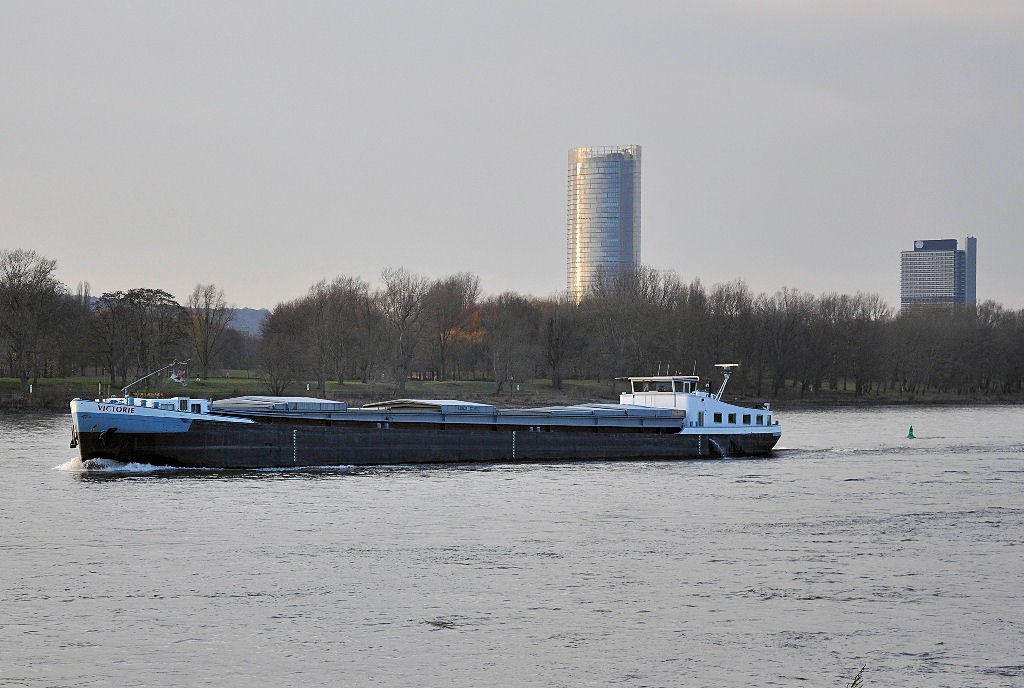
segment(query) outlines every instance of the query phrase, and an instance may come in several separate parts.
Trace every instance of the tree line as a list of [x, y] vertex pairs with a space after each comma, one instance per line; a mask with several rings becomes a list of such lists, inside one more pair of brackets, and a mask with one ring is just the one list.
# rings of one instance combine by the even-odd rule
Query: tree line
[[231, 314], [221, 289], [212, 284], [197, 285], [183, 305], [164, 289], [140, 288], [105, 293], [94, 299], [87, 283], [81, 283], [73, 294], [56, 277], [56, 262], [29, 250], [0, 250], [0, 375], [18, 379], [23, 389], [42, 378], [93, 374], [108, 377], [111, 387], [120, 387], [174, 360], [192, 358], [203, 376], [208, 376], [226, 351], [245, 347], [244, 336], [227, 328]]
[[385, 269], [376, 288], [360, 277], [342, 276], [314, 283], [304, 296], [275, 305], [258, 336], [232, 330], [223, 291], [212, 284], [199, 284], [182, 305], [161, 289], [137, 288], [91, 296], [83, 284], [73, 293], [55, 278], [55, 262], [28, 250], [0, 251], [0, 347], [4, 376], [18, 378], [23, 386], [40, 377], [101, 374], [116, 388], [175, 359], [191, 357], [203, 378], [227, 368], [256, 368], [272, 394], [283, 394], [300, 381], [313, 381], [324, 396], [328, 381], [379, 383], [401, 393], [409, 379], [490, 380], [498, 394], [521, 381], [546, 377], [557, 390], [566, 379], [606, 380], [610, 387], [617, 376], [658, 373], [696, 374], [710, 381], [718, 362], [741, 363], [731, 390], [758, 397], [817, 395], [824, 390], [845, 390], [859, 396], [884, 394], [1021, 395], [1024, 378], [1024, 310], [1011, 310], [989, 300], [968, 308], [935, 308], [897, 315], [877, 294], [813, 294], [790, 288], [757, 295], [741, 280], [710, 286], [646, 267], [604, 275], [578, 303], [567, 297], [538, 298], [509, 292], [483, 297], [478, 276], [463, 272], [433, 280], [404, 269]]
[[547, 377], [558, 390], [565, 379], [613, 380], [622, 375], [662, 373], [697, 374], [710, 382], [717, 362], [741, 363], [733, 388], [752, 396], [779, 397], [786, 385], [802, 398], [826, 390], [845, 390], [857, 396], [886, 394], [911, 395], [936, 392], [958, 395], [1020, 395], [1024, 378], [1024, 310], [1011, 311], [989, 300], [971, 308], [935, 308], [897, 315], [878, 294], [812, 294], [785, 287], [772, 294], [754, 294], [742, 280], [705, 287], [698, 278], [687, 283], [674, 273], [643, 267], [605, 275], [578, 303], [566, 297], [536, 298], [509, 292], [481, 298], [478, 278], [465, 272], [432, 281], [402, 269], [384, 271], [378, 289], [356, 276], [316, 282], [305, 296], [276, 305], [265, 324], [259, 356], [273, 391], [280, 394], [295, 380], [314, 379], [323, 394], [328, 380], [384, 381], [400, 392], [408, 379], [491, 379], [496, 395], [517, 381]]

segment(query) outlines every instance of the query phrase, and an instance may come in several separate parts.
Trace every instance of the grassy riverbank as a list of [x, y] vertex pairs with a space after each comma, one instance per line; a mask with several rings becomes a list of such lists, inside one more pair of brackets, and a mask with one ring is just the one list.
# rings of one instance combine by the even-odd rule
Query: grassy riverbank
[[[455, 398], [503, 406], [524, 407], [547, 405], [616, 401], [624, 385], [588, 380], [565, 380], [562, 390], [555, 390], [548, 379], [536, 379], [505, 386], [501, 393], [495, 394], [496, 383], [489, 381], [408, 381], [404, 391], [397, 391], [392, 384], [330, 381], [327, 385], [327, 396], [354, 405], [398, 397], [419, 398]], [[889, 392], [858, 397], [850, 390], [825, 390], [800, 398], [798, 389], [786, 386], [775, 399], [767, 394], [757, 397], [735, 394], [732, 388], [726, 394], [727, 400], [746, 405], [757, 405], [770, 400], [777, 409], [809, 408], [900, 404], [1023, 403], [1021, 396], [977, 395], [963, 396], [934, 392], [912, 395]], [[69, 400], [75, 397], [93, 398], [119, 392], [117, 388], [108, 391], [108, 380], [94, 377], [40, 379], [30, 394], [20, 391], [17, 379], [0, 378], [0, 411], [33, 410], [67, 411]], [[146, 391], [143, 386], [132, 390], [139, 395], [167, 396], [179, 394], [215, 399], [246, 395], [268, 394], [266, 382], [240, 373], [232, 376], [190, 381], [186, 388], [167, 383], [160, 383]], [[317, 396], [316, 383], [303, 381], [292, 385], [285, 394], [299, 396]]]
[[[507, 384], [501, 393], [495, 394], [496, 383], [489, 381], [457, 381], [437, 382], [408, 381], [404, 391], [397, 391], [392, 384], [328, 381], [326, 397], [345, 401], [353, 405], [393, 398], [453, 398], [511, 406], [528, 406], [605, 401], [616, 398], [621, 388], [613, 390], [610, 382], [566, 381], [562, 390], [555, 390], [549, 380], [533, 380], [513, 385], [511, 391]], [[90, 377], [40, 379], [30, 394], [19, 390], [17, 379], [0, 378], [0, 410], [67, 410], [69, 400], [75, 397], [90, 398], [121, 393], [118, 388], [108, 389], [109, 380]], [[171, 396], [181, 394], [214, 399], [248, 395], [265, 395], [269, 393], [266, 383], [260, 379], [232, 376], [189, 381], [187, 388], [163, 382], [146, 390], [143, 386], [134, 387], [132, 391], [140, 396]], [[318, 396], [316, 381], [303, 381], [290, 386], [285, 393], [294, 396]]]

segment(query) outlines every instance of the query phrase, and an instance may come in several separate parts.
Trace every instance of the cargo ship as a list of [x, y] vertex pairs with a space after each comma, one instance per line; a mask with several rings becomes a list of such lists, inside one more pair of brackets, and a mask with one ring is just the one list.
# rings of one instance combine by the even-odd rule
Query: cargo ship
[[71, 401], [72, 427], [71, 448], [78, 448], [83, 462], [98, 458], [169, 466], [238, 469], [320, 466], [435, 463], [724, 458], [769, 455], [781, 437], [781, 427], [768, 404], [753, 408], [728, 403], [722, 398], [734, 364], [721, 364], [725, 377], [719, 390], [700, 389], [698, 376], [664, 375], [619, 378], [629, 386], [618, 402], [512, 409], [460, 400], [400, 399], [350, 407], [344, 402], [307, 397], [247, 396], [212, 401], [195, 397], [146, 398], [131, 396], [126, 387], [122, 396], [91, 400], [77, 398]]

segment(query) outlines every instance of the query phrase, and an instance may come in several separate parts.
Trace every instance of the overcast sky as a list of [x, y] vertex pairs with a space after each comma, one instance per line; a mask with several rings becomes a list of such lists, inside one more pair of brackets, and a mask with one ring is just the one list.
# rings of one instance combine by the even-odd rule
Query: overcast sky
[[376, 284], [382, 267], [401, 267], [432, 278], [466, 270], [480, 275], [483, 291], [551, 295], [566, 287], [566, 150], [576, 146], [642, 144], [642, 262], [711, 284], [741, 277], [758, 293], [786, 286], [814, 292], [875, 292], [898, 306], [900, 253], [916, 239], [978, 237], [978, 296], [1020, 309], [1024, 300], [1024, 2], [1010, 1], [753, 1], [428, 3], [0, 2], [0, 248], [31, 248], [58, 261], [59, 277], [71, 287], [88, 280], [94, 293], [142, 286], [163, 288], [183, 300], [197, 283], [215, 282], [239, 306], [266, 307], [297, 297], [318, 279], [354, 274]]

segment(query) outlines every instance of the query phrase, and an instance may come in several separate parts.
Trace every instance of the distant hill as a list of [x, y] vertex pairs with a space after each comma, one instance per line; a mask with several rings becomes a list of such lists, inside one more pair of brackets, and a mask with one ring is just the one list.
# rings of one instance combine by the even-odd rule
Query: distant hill
[[269, 310], [265, 309], [241, 308], [236, 308], [232, 310], [231, 320], [229, 322], [229, 327], [239, 331], [255, 334], [260, 334], [263, 323], [269, 314]]

